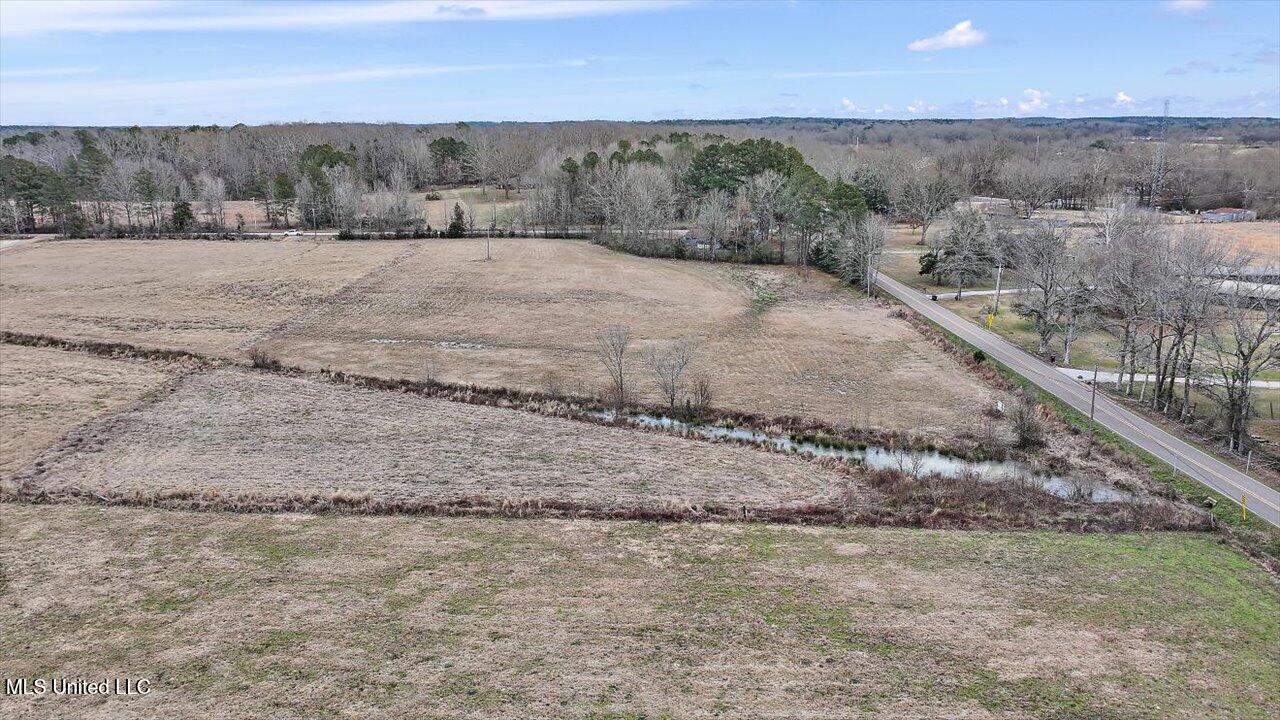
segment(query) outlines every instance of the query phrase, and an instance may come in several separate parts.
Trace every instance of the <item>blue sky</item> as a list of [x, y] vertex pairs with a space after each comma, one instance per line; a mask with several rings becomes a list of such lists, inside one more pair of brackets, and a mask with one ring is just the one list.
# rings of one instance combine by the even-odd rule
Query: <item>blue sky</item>
[[1280, 2], [1217, 2], [1066, 3], [602, 2], [536, 1], [176, 3], [172, 2], [4, 2], [0, 2], [0, 124], [132, 125], [262, 123], [280, 121], [399, 121], [734, 118], [772, 115], [875, 118], [1057, 116], [1159, 114], [1167, 98], [1175, 115], [1280, 116]]

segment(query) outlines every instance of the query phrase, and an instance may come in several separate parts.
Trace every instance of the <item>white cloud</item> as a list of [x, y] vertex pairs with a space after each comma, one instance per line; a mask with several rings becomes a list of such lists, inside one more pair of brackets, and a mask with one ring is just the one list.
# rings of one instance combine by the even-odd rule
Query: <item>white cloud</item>
[[846, 97], [841, 99], [840, 105], [842, 110], [850, 112], [855, 112], [859, 110], [858, 106]]
[[775, 73], [771, 76], [775, 79], [845, 78], [896, 76], [962, 75], [987, 73], [992, 71], [985, 69], [958, 69], [938, 68], [940, 69], [902, 70], [880, 69], [836, 71], [810, 71]]
[[48, 77], [70, 76], [91, 74], [96, 72], [96, 68], [86, 67], [58, 67], [54, 68], [23, 69], [19, 70], [0, 70], [0, 79], [14, 79]]
[[906, 110], [911, 113], [916, 113], [929, 112], [937, 110], [938, 106], [929, 104], [922, 100], [918, 100], [913, 103], [911, 103], [906, 106]]
[[1184, 14], [1192, 14], [1206, 9], [1210, 4], [1208, 0], [1167, 0], [1162, 5], [1166, 11]]
[[971, 46], [980, 44], [985, 41], [987, 35], [985, 31], [974, 28], [970, 20], [964, 20], [951, 28], [937, 35], [922, 39], [916, 40], [908, 44], [907, 49], [911, 51], [933, 51]]
[[1233, 74], [1245, 72], [1245, 69], [1231, 65], [1219, 65], [1211, 61], [1199, 60], [1192, 60], [1182, 65], [1173, 67], [1165, 71], [1165, 75], [1184, 75], [1200, 73], [1209, 74]]
[[342, 27], [365, 24], [482, 20], [531, 20], [613, 14], [660, 9], [681, 3], [674, 0], [529, 0], [381, 0], [377, 2], [293, 2], [255, 4], [210, 2], [180, 3], [155, 0], [52, 0], [45, 2], [10, 0], [0, 3], [0, 35], [12, 36], [64, 31], [107, 32], [219, 30], [254, 30], [311, 27]]
[[1048, 99], [1052, 94], [1037, 89], [1030, 88], [1023, 90], [1024, 100], [1017, 102], [1018, 111], [1025, 113], [1029, 113], [1039, 111], [1045, 109], [1048, 105]]
[[1117, 107], [1122, 107], [1132, 105], [1134, 101], [1133, 98], [1123, 91], [1118, 91], [1114, 97], [1113, 105]]
[[30, 109], [64, 108], [70, 105], [88, 102], [123, 105], [206, 102], [209, 97], [246, 95], [257, 92], [317, 86], [395, 80], [461, 73], [506, 72], [522, 70], [574, 67], [573, 61], [558, 63], [465, 65], [417, 65], [377, 67], [321, 72], [173, 81], [95, 83], [84, 81], [64, 83], [26, 82], [5, 83], [4, 96], [7, 113]]
[[[974, 99], [969, 104], [973, 110], [988, 110], [1007, 109], [1010, 103], [1008, 99], [1003, 96], [993, 101], [989, 101], [981, 99]], [[952, 106], [958, 109], [964, 107], [963, 103], [959, 103]]]

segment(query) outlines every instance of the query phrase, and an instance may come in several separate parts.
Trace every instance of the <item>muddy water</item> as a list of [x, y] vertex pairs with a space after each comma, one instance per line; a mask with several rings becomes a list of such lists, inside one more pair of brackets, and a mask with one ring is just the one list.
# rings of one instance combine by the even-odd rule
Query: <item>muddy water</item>
[[[712, 439], [730, 439], [818, 457], [827, 457], [863, 464], [871, 468], [898, 470], [920, 476], [934, 474], [950, 477], [973, 475], [988, 481], [1023, 479], [1039, 486], [1059, 497], [1070, 499], [1087, 499], [1093, 502], [1117, 502], [1134, 500], [1132, 493], [1095, 482], [1039, 473], [1019, 461], [971, 461], [942, 454], [935, 451], [906, 451], [871, 445], [863, 449], [832, 447], [810, 442], [797, 441], [787, 436], [772, 435], [751, 429], [710, 424], [692, 424], [666, 416], [643, 414], [623, 415], [621, 421], [639, 426], [660, 428], [674, 432]], [[599, 411], [590, 414], [613, 422], [616, 418], [614, 411]]]

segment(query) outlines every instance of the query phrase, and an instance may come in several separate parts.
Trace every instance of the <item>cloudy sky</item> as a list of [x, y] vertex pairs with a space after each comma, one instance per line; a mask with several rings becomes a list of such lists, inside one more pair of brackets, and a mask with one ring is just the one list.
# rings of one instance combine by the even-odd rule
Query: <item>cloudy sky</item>
[[310, 120], [397, 121], [731, 118], [773, 115], [876, 118], [1158, 115], [1168, 99], [1172, 115], [1280, 116], [1280, 2], [1228, 2], [1050, 3], [616, 2], [442, 0], [438, 2], [0, 2], [0, 124], [124, 125], [223, 124]]

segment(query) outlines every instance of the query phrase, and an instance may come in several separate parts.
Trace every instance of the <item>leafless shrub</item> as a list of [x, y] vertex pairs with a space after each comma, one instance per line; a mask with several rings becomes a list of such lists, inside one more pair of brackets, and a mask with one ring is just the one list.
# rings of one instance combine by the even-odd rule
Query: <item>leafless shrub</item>
[[598, 394], [603, 403], [614, 408], [615, 412], [621, 415], [628, 406], [633, 404], [632, 400], [636, 395], [634, 382], [629, 378], [625, 378], [620, 385], [614, 382], [607, 383]]
[[1076, 475], [1067, 478], [1068, 494], [1066, 499], [1072, 502], [1088, 502], [1092, 501], [1097, 485], [1096, 481], [1092, 478], [1085, 476]]
[[421, 378], [424, 383], [433, 384], [437, 382], [439, 368], [436, 362], [432, 359], [428, 359], [423, 362]]
[[565, 393], [565, 389], [566, 385], [564, 377], [556, 371], [552, 370], [545, 373], [543, 377], [543, 389], [546, 394], [553, 397], [562, 397]]
[[249, 352], [249, 357], [250, 365], [255, 368], [273, 370], [280, 370], [282, 366], [278, 359], [268, 353], [260, 348], [254, 347]]
[[1016, 440], [1016, 447], [1023, 449], [1033, 449], [1045, 446], [1045, 428], [1038, 404], [1026, 394], [1015, 404], [1011, 417]]
[[714, 396], [710, 381], [706, 376], [699, 376], [693, 379], [689, 395], [689, 399], [693, 410], [700, 412], [704, 412], [710, 408]]

